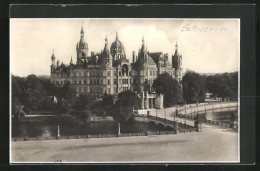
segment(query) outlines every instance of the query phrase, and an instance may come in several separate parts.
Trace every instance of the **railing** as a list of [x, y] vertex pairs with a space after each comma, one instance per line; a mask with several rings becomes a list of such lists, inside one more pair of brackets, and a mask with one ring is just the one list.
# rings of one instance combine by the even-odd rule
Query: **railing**
[[[225, 127], [230, 128], [238, 128], [238, 125], [236, 124], [229, 123], [217, 121], [209, 120], [203, 118], [199, 118], [199, 121], [206, 123], [212, 124]], [[175, 117], [186, 118], [191, 119], [195, 119], [195, 117], [193, 116], [179, 114], [174, 116], [177, 116]]]
[[29, 141], [46, 140], [57, 140], [74, 139], [82, 139], [99, 138], [106, 138], [121, 137], [125, 137], [142, 136], [159, 135], [163, 135], [176, 134], [176, 132], [174, 131], [145, 131], [147, 132], [133, 133], [121, 133], [120, 135], [116, 134], [94, 134], [82, 135], [66, 136], [54, 137], [56, 136], [44, 137], [14, 137], [13, 136], [12, 141]]
[[[179, 108], [177, 108], [178, 113], [182, 113], [186, 111], [186, 113], [193, 113], [192, 110], [195, 109], [197, 109], [196, 112], [201, 111], [211, 110], [227, 108], [236, 107], [238, 106], [238, 102], [214, 102], [212, 103], [195, 104], [194, 104], [183, 106]], [[190, 109], [191, 111], [189, 111]]]
[[[162, 122], [167, 125], [168, 124], [174, 127], [176, 126], [176, 123], [178, 123], [179, 130], [181, 126], [182, 127], [183, 127], [182, 129], [189, 129], [196, 130], [196, 128], [192, 126], [185, 124], [187, 123], [178, 122], [170, 120], [163, 118], [158, 117], [150, 115], [146, 115], [142, 114], [138, 115], [138, 113], [136, 116], [136, 114], [133, 116], [139, 117], [143, 117], [152, 119], [152, 121], [157, 122]], [[188, 130], [185, 132], [190, 131]]]

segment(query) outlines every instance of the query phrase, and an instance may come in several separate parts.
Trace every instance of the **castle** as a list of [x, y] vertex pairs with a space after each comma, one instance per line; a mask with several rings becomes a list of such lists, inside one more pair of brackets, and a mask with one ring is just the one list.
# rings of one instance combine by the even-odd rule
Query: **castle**
[[53, 51], [51, 58], [52, 62], [51, 69], [51, 82], [56, 86], [61, 87], [65, 85], [68, 85], [73, 88], [77, 96], [89, 93], [97, 98], [101, 98], [105, 93], [115, 95], [123, 91], [131, 90], [140, 94], [144, 94], [144, 92], [153, 92], [152, 85], [157, 76], [165, 72], [169, 73], [172, 77], [177, 79], [180, 82], [182, 78], [182, 57], [179, 53], [177, 43], [175, 46], [175, 52], [172, 57], [172, 65], [168, 60], [168, 54], [164, 54], [161, 52], [150, 52], [148, 51], [143, 37], [141, 47], [137, 55], [133, 50], [132, 63], [126, 58], [125, 49], [117, 34], [115, 40], [109, 48], [107, 36], [105, 39], [105, 44], [103, 50], [98, 53], [91, 52], [90, 56], [88, 56], [88, 44], [85, 40], [83, 26], [80, 32], [80, 41], [76, 44], [77, 60], [75, 64], [74, 64], [71, 56], [71, 61], [69, 65], [61, 64], [56, 59]]

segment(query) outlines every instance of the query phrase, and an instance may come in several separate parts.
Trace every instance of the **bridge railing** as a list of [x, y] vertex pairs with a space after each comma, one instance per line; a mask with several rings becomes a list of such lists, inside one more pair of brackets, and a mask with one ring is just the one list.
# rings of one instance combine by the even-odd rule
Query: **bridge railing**
[[135, 115], [133, 116], [140, 117], [144, 117], [149, 118], [156, 122], [160, 122], [168, 124], [174, 127], [176, 126], [176, 123], [178, 123], [179, 128], [182, 127], [184, 129], [190, 129], [195, 130], [196, 128], [194, 126], [188, 125], [185, 123], [175, 121], [163, 118], [162, 118], [155, 116], [150, 115], [146, 115], [140, 114], [142, 115]]

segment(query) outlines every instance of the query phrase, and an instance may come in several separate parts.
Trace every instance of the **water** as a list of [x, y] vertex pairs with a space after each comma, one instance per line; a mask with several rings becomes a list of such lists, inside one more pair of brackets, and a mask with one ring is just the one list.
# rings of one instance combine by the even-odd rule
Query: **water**
[[[42, 137], [57, 136], [57, 123], [53, 122], [52, 123], [52, 119], [47, 119], [45, 118], [43, 122], [36, 121], [26, 122], [12, 122], [12, 137], [35, 137], [39, 136]], [[110, 121], [104, 122], [98, 122], [86, 123], [75, 125], [60, 125], [60, 135], [63, 136], [79, 135], [96, 134], [116, 134], [118, 130], [118, 126], [116, 122]], [[172, 128], [168, 127], [164, 128], [164, 127], [157, 126], [151, 123], [144, 122], [138, 121], [131, 121], [126, 123], [121, 123], [120, 128], [121, 133], [134, 133], [150, 131], [172, 131]], [[221, 109], [223, 110], [217, 109], [219, 110], [213, 110], [205, 112], [200, 112], [199, 115], [202, 118], [209, 120], [227, 122], [230, 120], [232, 114], [233, 114], [234, 110], [230, 109]]]
[[[209, 110], [205, 113], [206, 112], [202, 111], [198, 113], [200, 118], [206, 119], [208, 120], [224, 122], [229, 122], [233, 114], [236, 109], [237, 108], [225, 108], [223, 109], [216, 109], [213, 111], [214, 110]], [[193, 116], [197, 114], [196, 110], [192, 115]]]

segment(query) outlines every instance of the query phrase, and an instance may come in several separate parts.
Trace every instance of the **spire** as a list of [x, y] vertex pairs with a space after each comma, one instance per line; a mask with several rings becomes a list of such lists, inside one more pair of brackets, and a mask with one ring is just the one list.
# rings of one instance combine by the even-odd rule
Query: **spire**
[[105, 43], [106, 45], [108, 42], [107, 36], [106, 34]]
[[178, 50], [177, 40], [176, 42], [175, 49]]
[[109, 51], [108, 44], [108, 40], [106, 35], [105, 42], [104, 52], [108, 52]]
[[118, 34], [116, 30], [116, 40], [118, 40]]
[[142, 42], [141, 52], [145, 52], [146, 49], [145, 48], [144, 36], [143, 35]]
[[83, 24], [83, 23], [82, 21], [82, 25], [81, 32], [80, 33], [84, 35]]
[[71, 59], [70, 64], [73, 64], [72, 57], [71, 55]]
[[52, 60], [55, 60], [54, 49], [53, 47], [53, 53], [51, 57]]

